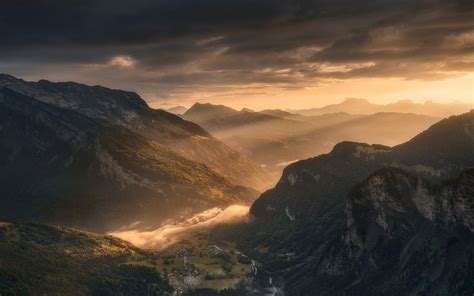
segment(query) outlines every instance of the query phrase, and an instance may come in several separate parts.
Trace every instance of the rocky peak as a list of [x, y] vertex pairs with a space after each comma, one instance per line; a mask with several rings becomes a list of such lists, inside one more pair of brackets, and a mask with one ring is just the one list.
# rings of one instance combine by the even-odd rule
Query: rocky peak
[[462, 173], [459, 177], [436, 186], [431, 184], [412, 174], [399, 169], [391, 168], [385, 168], [376, 172], [354, 188], [349, 196], [346, 210], [347, 216], [347, 228], [344, 241], [350, 245], [359, 247], [359, 256], [363, 250], [373, 250], [383, 242], [387, 244], [393, 240], [406, 242], [417, 233], [424, 231], [427, 225], [447, 231], [451, 231], [459, 227], [464, 227], [474, 233], [474, 170], [468, 170]]

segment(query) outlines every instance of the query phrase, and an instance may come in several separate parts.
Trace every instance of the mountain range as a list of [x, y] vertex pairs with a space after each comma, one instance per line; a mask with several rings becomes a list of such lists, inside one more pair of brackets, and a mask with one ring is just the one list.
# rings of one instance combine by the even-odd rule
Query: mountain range
[[197, 103], [181, 116], [186, 119], [197, 123], [202, 126], [216, 137], [248, 157], [263, 165], [278, 178], [285, 165], [295, 161], [328, 152], [337, 143], [345, 140], [361, 142], [378, 143], [392, 146], [408, 140], [440, 119], [437, 117], [407, 113], [388, 113], [384, 112], [366, 115], [343, 113], [333, 113], [316, 116], [306, 116], [293, 114], [280, 110], [265, 110], [261, 112], [255, 112], [248, 110], [238, 111], [222, 105], [202, 104]]
[[44, 80], [36, 82], [29, 82], [4, 74], [0, 78], [0, 87], [5, 87], [48, 104], [64, 109], [70, 110], [96, 120], [100, 120], [124, 127], [138, 134], [172, 149], [187, 158], [199, 162], [204, 163], [213, 170], [236, 184], [260, 189], [269, 185], [269, 179], [266, 173], [261, 167], [227, 146], [213, 137], [206, 131], [196, 124], [186, 121], [175, 115], [162, 110], [156, 110], [149, 107], [143, 99], [136, 94], [131, 92], [110, 89], [99, 86], [89, 86], [71, 82], [55, 83]]
[[[368, 114], [351, 114], [330, 106], [326, 110], [334, 113], [303, 115], [281, 110], [251, 111], [207, 104], [195, 104], [180, 117], [165, 111], [152, 109], [135, 93], [74, 83], [28, 82], [6, 75], [0, 75], [0, 236], [0, 294], [97, 295], [167, 295], [184, 293], [200, 279], [206, 284], [203, 289], [189, 290], [189, 295], [472, 295], [474, 270], [474, 110], [442, 119], [431, 115], [380, 111]], [[160, 254], [155, 250], [142, 250], [104, 232], [138, 238], [143, 244], [156, 247], [162, 241], [176, 245]], [[275, 186], [261, 194], [256, 190], [270, 186], [272, 178], [264, 166], [280, 178]], [[359, 100], [349, 100], [346, 105], [368, 105]], [[248, 215], [245, 207], [224, 207], [250, 204]], [[172, 230], [183, 236], [171, 238]], [[215, 283], [225, 284], [225, 291]], [[96, 234], [75, 228], [103, 233]]]
[[343, 112], [357, 114], [371, 114], [379, 112], [388, 112], [411, 113], [427, 115], [439, 117], [445, 117], [460, 114], [474, 108], [474, 104], [457, 103], [457, 102], [442, 104], [444, 103], [436, 103], [428, 101], [422, 104], [414, 102], [410, 100], [403, 100], [385, 105], [374, 104], [364, 99], [350, 98], [338, 104], [329, 105], [319, 108], [304, 109], [296, 110], [297, 109], [289, 110], [289, 112], [308, 116], [320, 115], [330, 113], [334, 113]]
[[[3, 74], [0, 78], [0, 135], [0, 184], [2, 188], [0, 216], [79, 227], [99, 231], [113, 230], [124, 225], [139, 222], [143, 225], [158, 225], [168, 219], [175, 219], [213, 207], [237, 204], [248, 204], [258, 196], [257, 190], [237, 184], [260, 185], [268, 181], [267, 173], [254, 163], [216, 139], [199, 126], [166, 112], [149, 108], [143, 100], [134, 93], [108, 89], [98, 86], [91, 87], [74, 83], [27, 82]], [[224, 176], [217, 171], [226, 171]]]
[[91, 118], [75, 112], [50, 105], [3, 87], [0, 91], [0, 120], [1, 132], [0, 149], [2, 157], [0, 179], [2, 190], [2, 206], [0, 216], [79, 226], [97, 230], [108, 230], [137, 221], [157, 224], [164, 220], [177, 217], [189, 211], [198, 211], [218, 205], [224, 206], [237, 203], [246, 204], [258, 196], [255, 190], [235, 185], [203, 164], [190, 160], [159, 143], [121, 126]]
[[234, 239], [241, 249], [263, 263], [267, 271], [264, 275], [280, 279], [282, 288], [293, 295], [468, 295], [474, 291], [471, 279], [474, 260], [474, 210], [474, 111], [439, 121], [406, 143], [392, 147], [351, 142], [343, 142], [335, 146], [330, 153], [298, 162], [286, 167], [278, 184], [255, 201], [251, 208], [252, 222], [214, 230], [214, 238]]

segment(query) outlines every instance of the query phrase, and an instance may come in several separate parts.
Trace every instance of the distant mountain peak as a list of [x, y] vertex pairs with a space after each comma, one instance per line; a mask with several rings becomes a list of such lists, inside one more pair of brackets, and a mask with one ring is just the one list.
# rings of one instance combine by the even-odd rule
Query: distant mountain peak
[[179, 105], [177, 106], [176, 106], [168, 108], [162, 108], [163, 110], [168, 112], [171, 113], [179, 115], [184, 114], [188, 109], [186, 107]]
[[411, 101], [413, 100], [407, 99], [403, 99], [405, 100], [400, 100], [392, 104], [387, 104], [390, 105], [397, 105], [408, 106], [415, 105], [415, 102]]
[[222, 105], [216, 105], [209, 103], [199, 103], [197, 102], [182, 115], [190, 121], [199, 122], [196, 118], [205, 119], [217, 117], [227, 116], [231, 114], [237, 114], [240, 112], [232, 108]]
[[394, 103], [384, 104], [386, 105], [372, 103], [365, 99], [353, 98], [349, 98], [340, 103], [328, 105], [323, 107], [299, 110], [288, 110], [294, 113], [309, 116], [321, 115], [331, 113], [344, 112], [352, 114], [371, 114], [379, 112], [388, 112], [409, 113], [427, 115], [439, 117], [446, 117], [452, 115], [461, 114], [471, 109], [474, 105], [466, 103], [438, 103], [427, 101], [424, 103], [417, 103], [407, 99], [401, 100]]
[[367, 99], [359, 98], [347, 98], [342, 102], [345, 103], [358, 103], [371, 104]]
[[204, 103], [197, 102], [195, 103], [194, 103], [190, 109], [190, 110], [194, 108], [222, 108], [231, 109], [235, 111], [238, 111], [230, 107], [220, 104], [213, 104], [208, 102]]

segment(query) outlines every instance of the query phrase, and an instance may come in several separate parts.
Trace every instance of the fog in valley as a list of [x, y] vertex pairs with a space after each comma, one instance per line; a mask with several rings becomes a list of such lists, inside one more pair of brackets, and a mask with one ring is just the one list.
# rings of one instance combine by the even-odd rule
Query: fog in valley
[[223, 209], [217, 207], [202, 212], [180, 222], [166, 224], [156, 229], [150, 230], [139, 230], [139, 222], [132, 225], [132, 229], [123, 229], [116, 231], [109, 232], [109, 234], [129, 242], [139, 247], [147, 249], [160, 250], [164, 249], [175, 243], [189, 235], [204, 231], [211, 231], [213, 227], [218, 225], [235, 223], [247, 221], [249, 207], [237, 205], [232, 205]]

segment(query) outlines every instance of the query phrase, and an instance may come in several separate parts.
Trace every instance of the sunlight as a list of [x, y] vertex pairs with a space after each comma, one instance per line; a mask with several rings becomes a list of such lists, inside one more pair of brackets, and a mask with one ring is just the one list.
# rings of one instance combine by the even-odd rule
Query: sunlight
[[129, 242], [139, 247], [143, 248], [161, 250], [171, 245], [181, 239], [187, 234], [198, 231], [209, 230], [219, 224], [228, 224], [246, 221], [248, 218], [248, 213], [249, 207], [237, 205], [232, 205], [223, 210], [219, 208], [214, 208], [201, 212], [182, 222], [175, 224], [168, 224], [154, 230], [150, 231], [130, 230], [109, 232], [109, 234]]

